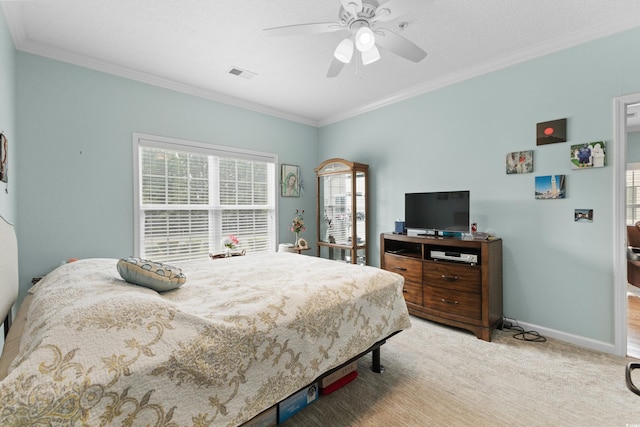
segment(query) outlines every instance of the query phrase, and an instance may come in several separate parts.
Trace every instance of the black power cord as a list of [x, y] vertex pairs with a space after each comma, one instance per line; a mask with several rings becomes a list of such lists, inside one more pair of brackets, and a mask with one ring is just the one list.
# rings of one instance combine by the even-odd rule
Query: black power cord
[[538, 333], [537, 331], [526, 331], [519, 325], [517, 320], [508, 318], [503, 315], [501, 328], [502, 330], [517, 331], [513, 336], [513, 338], [524, 341], [533, 342], [545, 342], [546, 338]]

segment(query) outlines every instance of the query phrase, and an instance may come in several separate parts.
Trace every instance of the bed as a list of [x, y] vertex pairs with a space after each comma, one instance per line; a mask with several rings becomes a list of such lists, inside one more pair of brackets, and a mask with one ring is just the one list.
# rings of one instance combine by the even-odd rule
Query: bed
[[[0, 362], [0, 394], [0, 425], [28, 424], [226, 426], [240, 425], [344, 364], [373, 350], [375, 369], [379, 369], [380, 346], [389, 337], [411, 325], [402, 294], [402, 277], [373, 267], [358, 266], [290, 253], [273, 253], [178, 264], [188, 279], [179, 289], [161, 293], [123, 281], [116, 268], [117, 259], [88, 259], [66, 264], [52, 271], [30, 289], [11, 325]], [[16, 240], [12, 228], [0, 220], [0, 259], [8, 260], [0, 265], [0, 293], [17, 298], [17, 256], [14, 247], [3, 242]], [[3, 318], [10, 309], [3, 306]]]

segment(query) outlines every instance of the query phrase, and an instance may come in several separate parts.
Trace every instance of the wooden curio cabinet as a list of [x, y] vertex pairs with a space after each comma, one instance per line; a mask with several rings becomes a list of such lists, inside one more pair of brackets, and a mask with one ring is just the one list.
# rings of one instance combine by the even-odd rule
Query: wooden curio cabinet
[[368, 204], [367, 197], [368, 186], [367, 181], [368, 165], [352, 162], [342, 159], [334, 158], [324, 162], [315, 170], [317, 177], [316, 205], [317, 209], [317, 253], [320, 257], [349, 263], [366, 265], [368, 260], [367, 239]]

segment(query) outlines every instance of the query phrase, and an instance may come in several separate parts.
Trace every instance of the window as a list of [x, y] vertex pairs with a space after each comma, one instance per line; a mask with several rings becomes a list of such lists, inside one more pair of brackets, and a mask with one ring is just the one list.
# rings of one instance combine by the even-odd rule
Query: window
[[626, 176], [626, 225], [633, 225], [638, 221], [640, 221], [640, 163], [630, 163], [627, 165]]
[[157, 261], [177, 261], [207, 258], [209, 253], [222, 252], [222, 239], [230, 234], [239, 236], [241, 248], [253, 253], [275, 251], [276, 233], [276, 167], [277, 159], [275, 155], [245, 151], [231, 148], [139, 134], [134, 134], [134, 194], [136, 210], [135, 237], [135, 253], [141, 257]]

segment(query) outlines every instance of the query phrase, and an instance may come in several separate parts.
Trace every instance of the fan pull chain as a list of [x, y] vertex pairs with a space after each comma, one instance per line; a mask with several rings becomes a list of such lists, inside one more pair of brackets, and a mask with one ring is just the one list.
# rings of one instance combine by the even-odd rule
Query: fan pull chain
[[355, 60], [355, 77], [359, 79], [362, 79], [362, 75], [361, 68], [362, 61], [361, 52], [357, 51], [357, 54]]

